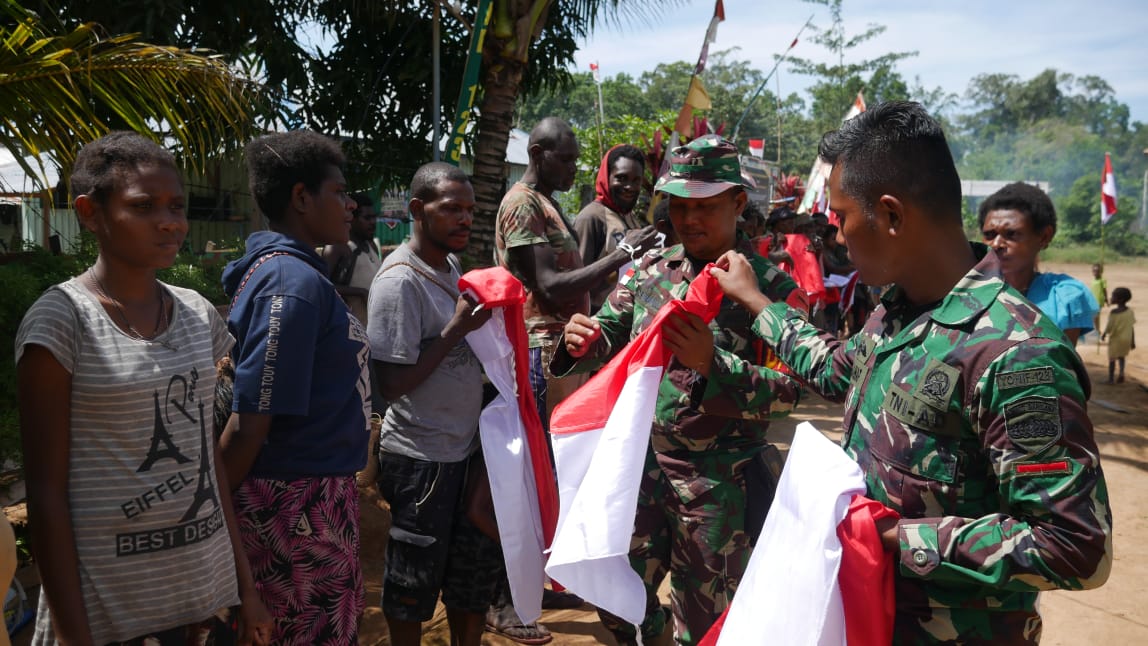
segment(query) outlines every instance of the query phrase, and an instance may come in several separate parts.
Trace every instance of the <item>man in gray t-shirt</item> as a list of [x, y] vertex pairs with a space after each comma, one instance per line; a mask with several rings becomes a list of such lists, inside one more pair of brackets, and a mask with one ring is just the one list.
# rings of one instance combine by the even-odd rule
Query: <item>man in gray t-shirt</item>
[[500, 546], [469, 522], [465, 497], [467, 478], [484, 477], [477, 434], [482, 395], [482, 368], [464, 337], [490, 319], [490, 315], [458, 292], [459, 266], [454, 254], [466, 248], [473, 219], [474, 191], [465, 173], [446, 163], [430, 163], [417, 170], [411, 185], [412, 238], [389, 255], [372, 282], [368, 302], [368, 336], [379, 390], [390, 403], [381, 429], [378, 486], [391, 507], [392, 521], [383, 580], [382, 605], [394, 646], [420, 644], [422, 623], [431, 619], [441, 590], [454, 643], [478, 646], [501, 563]]

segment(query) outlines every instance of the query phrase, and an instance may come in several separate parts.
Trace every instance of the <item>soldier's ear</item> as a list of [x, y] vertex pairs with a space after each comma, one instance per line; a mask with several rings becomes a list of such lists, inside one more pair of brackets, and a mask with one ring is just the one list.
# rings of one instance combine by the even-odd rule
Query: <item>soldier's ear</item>
[[884, 194], [878, 200], [878, 211], [886, 216], [886, 222], [881, 223], [885, 225], [890, 236], [901, 235], [905, 220], [905, 206], [900, 199], [892, 195]]

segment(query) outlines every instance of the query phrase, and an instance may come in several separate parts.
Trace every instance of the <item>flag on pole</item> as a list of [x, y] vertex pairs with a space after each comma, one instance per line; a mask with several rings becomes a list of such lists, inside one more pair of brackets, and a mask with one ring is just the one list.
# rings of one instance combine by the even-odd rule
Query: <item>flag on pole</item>
[[[714, 13], [709, 24], [697, 63], [691, 79], [686, 99], [675, 122], [674, 131], [671, 135], [667, 148], [667, 152], [678, 146], [679, 136], [692, 137], [693, 133], [693, 110], [708, 110], [712, 108], [712, 104], [699, 76], [704, 70], [707, 62], [709, 45], [716, 41], [717, 25], [725, 19], [723, 0], [716, 0]], [[667, 170], [669, 156], [667, 154], [661, 170], [659, 176]]]
[[589, 65], [592, 72], [594, 83], [601, 83], [600, 76], [599, 67], [597, 63], [590, 63]]
[[1107, 223], [1117, 212], [1117, 196], [1115, 179], [1110, 159], [1109, 153], [1106, 153], [1101, 189], [1102, 194], [1101, 207], [1101, 221], [1102, 225]]
[[557, 519], [557, 495], [542, 426], [533, 397], [528, 375], [529, 367], [528, 346], [523, 317], [524, 289], [521, 283], [502, 267], [469, 271], [459, 281], [459, 291], [472, 295], [483, 307], [494, 310], [492, 318], [479, 329], [467, 334], [466, 339], [498, 393], [497, 397], [483, 409], [479, 421], [481, 445], [488, 474], [502, 550], [513, 558], [506, 558], [506, 570], [514, 608], [522, 622], [531, 623], [541, 616], [542, 593], [545, 580], [545, 550], [553, 538]]
[[759, 159], [763, 159], [764, 151], [764, 139], [748, 139], [748, 148], [751, 155]]
[[895, 611], [893, 556], [883, 549], [874, 521], [897, 513], [863, 496], [866, 487], [861, 469], [843, 451], [806, 421], [797, 428], [770, 510], [746, 571], [729, 608], [700, 641], [699, 646], [746, 646], [774, 644], [796, 644], [826, 646], [885, 646], [892, 642]]
[[[818, 157], [813, 164], [806, 187], [806, 191], [796, 212], [800, 213], [823, 212], [828, 209], [828, 197], [826, 189], [826, 184], [831, 170], [831, 166]], [[862, 92], [858, 92], [853, 103], [842, 120], [843, 123], [865, 111], [866, 107]]]
[[706, 269], [691, 283], [685, 300], [674, 300], [662, 307], [651, 324], [582, 387], [557, 406], [551, 418], [552, 443], [557, 467], [560, 508], [558, 527], [545, 571], [551, 578], [590, 603], [635, 624], [642, 623], [647, 596], [641, 577], [631, 568], [628, 557], [643, 466], [647, 452], [657, 393], [671, 352], [662, 343], [662, 323], [674, 313], [692, 312], [708, 322], [716, 316], [722, 297], [721, 288]]

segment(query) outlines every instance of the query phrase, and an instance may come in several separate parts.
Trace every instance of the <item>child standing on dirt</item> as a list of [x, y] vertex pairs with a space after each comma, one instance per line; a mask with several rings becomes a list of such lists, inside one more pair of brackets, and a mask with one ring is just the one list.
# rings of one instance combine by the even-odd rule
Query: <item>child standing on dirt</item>
[[[1132, 297], [1129, 288], [1119, 287], [1112, 291], [1112, 302], [1115, 306], [1111, 312], [1104, 332], [1101, 338], [1110, 337], [1108, 347], [1109, 364], [1107, 384], [1124, 383], [1125, 358], [1130, 351], [1135, 348], [1134, 331], [1135, 318], [1132, 310], [1126, 306]], [[1114, 383], [1114, 375], [1118, 363], [1119, 371]]]
[[[1098, 304], [1101, 309], [1109, 304], [1107, 286], [1106, 281], [1103, 277], [1103, 264], [1097, 263], [1092, 266], [1093, 281], [1090, 284], [1090, 289]], [[1100, 330], [1100, 309], [1098, 309], [1093, 320], [1093, 328], [1098, 331]]]

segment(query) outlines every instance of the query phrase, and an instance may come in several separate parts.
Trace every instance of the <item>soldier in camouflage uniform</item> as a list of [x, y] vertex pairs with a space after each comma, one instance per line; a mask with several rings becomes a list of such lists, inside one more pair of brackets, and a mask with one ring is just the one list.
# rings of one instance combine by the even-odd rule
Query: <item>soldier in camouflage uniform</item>
[[[750, 334], [751, 315], [736, 303], [726, 302], [708, 328], [699, 318], [669, 320], [664, 339], [674, 354], [659, 389], [649, 451], [639, 495], [630, 560], [647, 585], [647, 615], [641, 631], [647, 639], [662, 633], [665, 621], [656, 592], [668, 571], [671, 576], [671, 598], [675, 637], [680, 644], [694, 644], [727, 607], [749, 560], [751, 538], [747, 530], [746, 506], [759, 502], [746, 500], [746, 479], [764, 478], [761, 455], [766, 446], [767, 419], [787, 416], [798, 401], [799, 389], [791, 378], [761, 365], [767, 362], [765, 345]], [[551, 366], [556, 375], [572, 370], [589, 371], [601, 365], [647, 327], [664, 304], [685, 297], [690, 282], [705, 265], [734, 247], [749, 256], [756, 285], [777, 300], [793, 297], [795, 306], [804, 307], [804, 296], [791, 278], [765, 259], [754, 254], [748, 240], [737, 231], [737, 218], [747, 202], [735, 146], [716, 136], [706, 136], [673, 151], [672, 171], [655, 186], [670, 197], [670, 218], [683, 244], [645, 254], [594, 317], [574, 316], [565, 328], [565, 345], [559, 347]], [[602, 618], [622, 644], [634, 642], [635, 629], [604, 612]], [[751, 532], [759, 531], [762, 514], [749, 521]]]
[[1097, 448], [1086, 409], [1090, 379], [1068, 339], [1049, 319], [1002, 280], [999, 259], [983, 245], [966, 241], [962, 230], [960, 185], [943, 132], [918, 104], [897, 102], [874, 107], [823, 138], [819, 155], [834, 166], [829, 181], [832, 205], [841, 220], [844, 240], [865, 284], [895, 284], [860, 332], [845, 343], [810, 326], [799, 313], [758, 293], [749, 263], [730, 253], [714, 272], [728, 295], [758, 314], [753, 329], [809, 387], [831, 400], [845, 403], [843, 447], [864, 471], [869, 496], [901, 513], [901, 519], [877, 525], [887, 549], [897, 554], [895, 643], [1036, 644], [1042, 630], [1036, 604], [1038, 590], [1093, 588], [1105, 582], [1111, 565], [1111, 515]]

